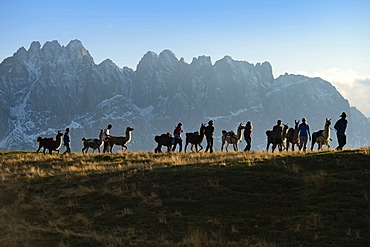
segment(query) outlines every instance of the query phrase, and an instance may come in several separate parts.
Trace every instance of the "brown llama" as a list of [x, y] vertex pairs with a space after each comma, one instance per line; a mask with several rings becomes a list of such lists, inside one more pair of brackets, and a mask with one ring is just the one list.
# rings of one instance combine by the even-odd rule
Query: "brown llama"
[[41, 148], [43, 148], [43, 152], [45, 155], [45, 149], [46, 151], [45, 144], [51, 140], [53, 140], [53, 138], [52, 137], [48, 138], [38, 137], [37, 140], [38, 143], [39, 141], [39, 146], [36, 152], [37, 153], [39, 152]]
[[131, 140], [131, 131], [132, 131], [135, 129], [129, 126], [126, 129], [126, 136], [109, 136], [108, 138], [109, 148], [108, 148], [110, 153], [112, 153], [113, 146], [116, 145], [121, 146], [122, 151], [128, 150], [127, 149], [126, 143], [127, 145]]
[[267, 137], [267, 143], [266, 150], [268, 153], [268, 151], [270, 144], [273, 144], [274, 142], [273, 132], [272, 130], [268, 130], [265, 132]]
[[223, 148], [226, 142], [225, 150], [228, 152], [228, 147], [231, 143], [233, 146], [234, 151], [238, 151], [238, 147], [237, 144], [241, 141], [242, 137], [242, 131], [245, 127], [240, 123], [237, 130], [237, 134], [236, 134], [232, 131], [227, 132], [226, 130], [222, 130], [222, 142], [221, 151], [223, 151]]
[[295, 119], [295, 128], [289, 128], [289, 129], [286, 135], [286, 148], [287, 152], [289, 149], [289, 145], [291, 142], [292, 146], [292, 151], [296, 150], [295, 149], [295, 146], [296, 144], [299, 149], [299, 140], [298, 136], [299, 126], [300, 120], [296, 121]]
[[[273, 153], [274, 145], [274, 134], [272, 130], [268, 130], [265, 132], [267, 137], [267, 144], [266, 149], [267, 153], [270, 146], [271, 143], [272, 145], [272, 151]], [[288, 122], [287, 124], [283, 124], [284, 128], [283, 126], [282, 138], [283, 144], [286, 138], [288, 127]], [[282, 143], [282, 149], [285, 149], [284, 143], [283, 145]]]
[[103, 145], [104, 144], [104, 140], [102, 140], [102, 138], [104, 131], [105, 130], [101, 129], [100, 128], [99, 139], [87, 138], [82, 138], [83, 144], [84, 146], [82, 150], [82, 153], [87, 153], [89, 148], [90, 148], [94, 151], [91, 151], [94, 153], [97, 148], [99, 153], [100, 153], [100, 149]]
[[[204, 138], [205, 132], [205, 124], [202, 123], [200, 129], [200, 130], [198, 133], [197, 131], [192, 133], [186, 133], [186, 140], [185, 151], [186, 153], [187, 146], [190, 142], [191, 145], [190, 150], [193, 151], [193, 147], [195, 144], [195, 148], [196, 152], [198, 152], [202, 150], [203, 148], [201, 144]], [[199, 151], [198, 149], [198, 144], [200, 147]]]
[[162, 146], [166, 146], [167, 148], [167, 152], [171, 152], [171, 150], [173, 143], [174, 138], [172, 136], [168, 131], [166, 134], [163, 134], [159, 136], [157, 134], [154, 139], [157, 144], [158, 144], [154, 151], [156, 153], [162, 153]]
[[324, 130], [320, 130], [316, 132], [312, 133], [311, 152], [313, 149], [316, 142], [318, 145], [318, 150], [320, 150], [323, 145], [326, 145], [330, 150], [330, 143], [329, 143], [331, 140], [330, 135], [330, 131], [331, 119], [326, 118], [326, 121], [324, 126]]
[[45, 154], [46, 149], [48, 149], [50, 155], [51, 154], [52, 156], [52, 151], [57, 151], [58, 154], [59, 152], [59, 150], [62, 145], [62, 140], [63, 132], [62, 134], [59, 130], [56, 136], [56, 140], [53, 140], [53, 138], [46, 138], [38, 137], [37, 140], [39, 143], [39, 147], [37, 151], [38, 152], [43, 146], [43, 153]]

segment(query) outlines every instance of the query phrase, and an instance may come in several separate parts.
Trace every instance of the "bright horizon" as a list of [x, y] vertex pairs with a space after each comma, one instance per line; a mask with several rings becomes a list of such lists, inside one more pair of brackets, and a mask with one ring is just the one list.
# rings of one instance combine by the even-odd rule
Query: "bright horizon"
[[38, 1], [3, 0], [0, 4], [0, 24], [3, 39], [0, 39], [0, 62], [11, 56], [22, 46], [28, 49], [32, 41], [39, 41], [42, 45], [47, 41], [57, 40], [60, 44], [66, 46], [70, 41], [78, 38], [89, 51], [97, 64], [109, 58], [120, 67], [126, 66], [135, 69], [143, 55], [148, 51], [159, 53], [167, 48], [173, 52], [179, 60], [182, 56], [189, 64], [194, 57], [205, 55], [211, 57], [213, 63], [227, 55], [231, 56], [234, 60], [240, 60], [255, 64], [267, 61], [271, 63], [275, 78], [285, 73], [300, 74], [312, 77], [318, 76], [332, 83], [349, 102], [370, 118], [370, 106], [368, 97], [370, 93], [370, 22], [370, 1], [355, 1], [337, 0], [321, 1], [313, 0], [304, 2], [291, 0], [275, 1], [271, 0], [233, 1], [210, 0], [198, 1], [191, 0], [187, 1], [105, 1]]

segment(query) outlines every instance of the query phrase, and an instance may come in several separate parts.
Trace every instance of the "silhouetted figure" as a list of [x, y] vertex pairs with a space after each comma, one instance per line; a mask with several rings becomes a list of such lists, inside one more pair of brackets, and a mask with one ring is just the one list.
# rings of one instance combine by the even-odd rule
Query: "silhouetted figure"
[[299, 146], [299, 150], [302, 150], [302, 146], [303, 147], [303, 151], [306, 151], [308, 139], [308, 137], [311, 142], [311, 136], [309, 128], [309, 126], [306, 121], [306, 117], [302, 118], [302, 123], [299, 125], [298, 130], [298, 134], [300, 139]]
[[178, 123], [177, 127], [175, 128], [173, 133], [174, 135], [173, 144], [172, 142], [173, 146], [172, 152], [173, 150], [174, 152], [178, 143], [179, 145], [179, 152], [183, 151], [182, 150], [182, 142], [181, 133], [183, 132], [182, 127], [182, 123]]
[[111, 123], [110, 125], [109, 123], [106, 129], [104, 129], [104, 130], [102, 138], [103, 141], [104, 139], [104, 144], [103, 153], [109, 152], [109, 144], [110, 130], [112, 127]]
[[211, 154], [212, 152], [213, 154], [213, 139], [214, 131], [213, 120], [210, 120], [208, 123], [208, 124], [205, 129], [205, 133], [207, 144], [207, 146], [205, 151], [206, 153], [209, 149]]
[[65, 147], [66, 147], [66, 151], [62, 154], [71, 153], [70, 144], [70, 129], [68, 128], [66, 128], [63, 138], [63, 142]]
[[250, 151], [251, 147], [252, 133], [253, 127], [251, 122], [249, 120], [246, 124], [244, 132], [244, 138], [247, 144], [244, 150], [245, 151]]
[[274, 126], [272, 131], [273, 135], [273, 142], [272, 151], [273, 153], [277, 145], [280, 152], [282, 151], [283, 139], [282, 141], [283, 130], [282, 125], [281, 127], [282, 122], [281, 120], [277, 120], [277, 125]]
[[334, 128], [337, 132], [338, 147], [336, 149], [341, 151], [346, 144], [346, 137], [345, 133], [346, 129], [348, 123], [346, 118], [347, 116], [345, 112], [342, 112], [341, 116], [340, 116], [341, 118], [335, 123]]

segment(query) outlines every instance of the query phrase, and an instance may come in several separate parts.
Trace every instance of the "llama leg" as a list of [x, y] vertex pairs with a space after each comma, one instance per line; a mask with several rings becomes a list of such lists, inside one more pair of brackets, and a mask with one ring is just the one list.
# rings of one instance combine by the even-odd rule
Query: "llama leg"
[[199, 144], [200, 148], [198, 151], [199, 153], [202, 149], [203, 151], [203, 148], [201, 144]]

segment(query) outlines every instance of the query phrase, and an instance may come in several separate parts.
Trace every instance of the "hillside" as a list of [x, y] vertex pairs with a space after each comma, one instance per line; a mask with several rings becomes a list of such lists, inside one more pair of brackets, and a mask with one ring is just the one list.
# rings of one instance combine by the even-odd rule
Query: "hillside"
[[18, 152], [0, 152], [0, 171], [0, 246], [288, 246], [368, 246], [370, 242], [370, 182], [369, 178], [370, 158], [370, 148], [354, 150], [315, 152], [305, 154], [291, 153], [274, 154], [263, 152], [243, 153], [239, 152], [207, 154], [203, 153], [177, 154], [130, 153], [110, 155], [84, 155], [76, 152], [67, 157]]

